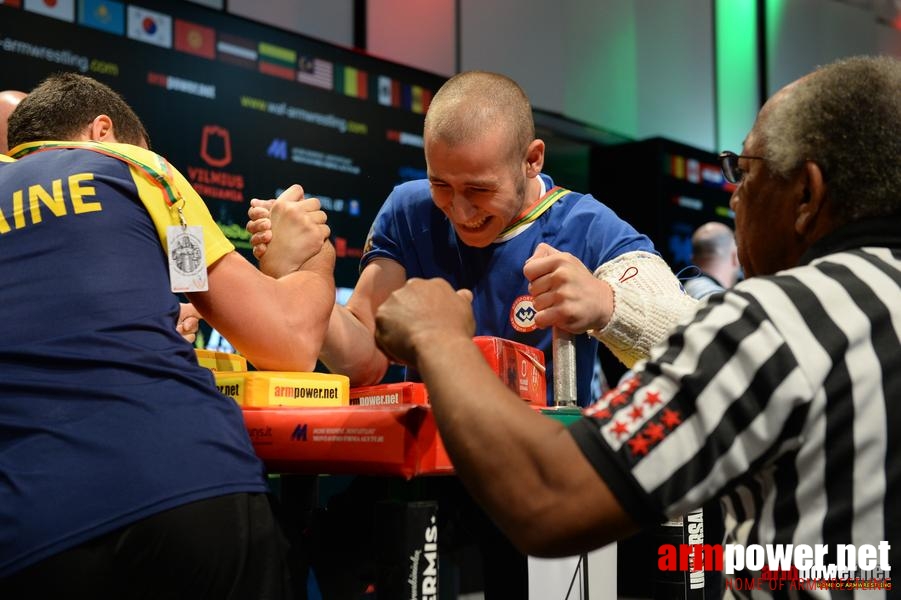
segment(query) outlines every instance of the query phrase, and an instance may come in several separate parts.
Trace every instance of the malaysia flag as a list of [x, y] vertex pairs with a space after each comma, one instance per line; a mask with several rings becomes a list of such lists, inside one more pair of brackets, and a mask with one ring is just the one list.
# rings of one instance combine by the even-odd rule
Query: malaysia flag
[[322, 59], [301, 56], [298, 60], [297, 80], [303, 83], [329, 90], [333, 89], [333, 63]]

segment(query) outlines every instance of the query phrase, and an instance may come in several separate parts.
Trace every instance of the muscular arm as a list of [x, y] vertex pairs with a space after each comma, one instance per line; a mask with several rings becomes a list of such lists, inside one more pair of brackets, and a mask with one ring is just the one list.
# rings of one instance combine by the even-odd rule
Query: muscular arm
[[[469, 339], [452, 339], [436, 343], [421, 355], [416, 365], [429, 390], [429, 396], [441, 435], [458, 475], [471, 493], [521, 551], [535, 556], [566, 556], [594, 549], [634, 531], [634, 524], [581, 452], [570, 434], [561, 424], [530, 409], [508, 389], [488, 367], [478, 350]], [[454, 357], [452, 368], [448, 366], [447, 356]]]
[[576, 445], [570, 434], [561, 424], [530, 409], [509, 390], [489, 368], [471, 338], [474, 326], [468, 301], [453, 293], [447, 282], [436, 280], [413, 280], [384, 303], [378, 314], [377, 337], [381, 346], [402, 361], [416, 366], [426, 384], [437, 424], [458, 476], [475, 498], [521, 551], [537, 556], [565, 556], [596, 548], [634, 531], [636, 527]]
[[333, 277], [334, 249], [327, 243], [318, 255], [307, 261], [301, 269], [277, 279], [263, 274], [236, 252], [228, 253], [209, 268], [209, 291], [188, 293], [190, 299], [207, 321], [223, 335], [258, 369], [273, 370], [312, 371], [326, 330], [335, 295]]
[[387, 259], [376, 259], [364, 268], [356, 285], [353, 294], [345, 307], [336, 304], [332, 313], [320, 358], [330, 371], [348, 375], [353, 386], [376, 384], [381, 380], [387, 370], [389, 361], [376, 346], [373, 336], [375, 328], [375, 315], [378, 308], [393, 291], [403, 286], [406, 279], [405, 269], [395, 261]]
[[308, 371], [313, 369], [327, 329], [335, 295], [334, 277], [335, 250], [327, 240], [329, 232], [324, 213], [318, 210], [318, 202], [302, 201], [302, 187], [294, 185], [288, 188], [271, 207], [271, 227], [280, 234], [270, 246], [265, 262], [280, 271], [277, 276], [267, 275], [255, 268], [236, 252], [229, 252], [209, 268], [209, 291], [189, 294], [190, 299], [207, 321], [221, 333], [258, 369]]

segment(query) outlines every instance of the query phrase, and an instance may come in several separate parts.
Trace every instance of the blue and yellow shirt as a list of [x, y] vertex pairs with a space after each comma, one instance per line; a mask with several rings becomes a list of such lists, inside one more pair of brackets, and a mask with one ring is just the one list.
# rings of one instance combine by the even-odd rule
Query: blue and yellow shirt
[[210, 372], [198, 365], [192, 348], [175, 330], [179, 302], [170, 289], [166, 248], [166, 226], [179, 224], [178, 207], [189, 225], [203, 226], [207, 263], [212, 264], [233, 249], [185, 178], [155, 153], [127, 144], [44, 142], [16, 147], [11, 153], [19, 160], [0, 162], [0, 296], [3, 332], [0, 336], [0, 578], [51, 555], [155, 513], [195, 500], [236, 492], [266, 491], [262, 465], [254, 454], [237, 404], [217, 392]]

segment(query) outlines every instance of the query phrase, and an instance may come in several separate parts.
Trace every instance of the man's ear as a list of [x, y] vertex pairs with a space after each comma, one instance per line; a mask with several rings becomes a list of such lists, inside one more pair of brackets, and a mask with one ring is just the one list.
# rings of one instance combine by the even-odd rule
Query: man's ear
[[100, 142], [116, 142], [113, 130], [113, 123], [110, 117], [104, 114], [101, 114], [94, 118], [90, 126], [90, 140]]
[[526, 160], [526, 176], [530, 178], [536, 177], [542, 171], [543, 167], [545, 152], [545, 143], [540, 139], [534, 139], [529, 145], [527, 149]]
[[826, 218], [826, 187], [820, 167], [812, 161], [806, 161], [802, 175], [803, 181], [802, 197], [798, 201], [796, 212], [795, 231], [802, 236], [809, 234], [817, 227], [818, 222]]

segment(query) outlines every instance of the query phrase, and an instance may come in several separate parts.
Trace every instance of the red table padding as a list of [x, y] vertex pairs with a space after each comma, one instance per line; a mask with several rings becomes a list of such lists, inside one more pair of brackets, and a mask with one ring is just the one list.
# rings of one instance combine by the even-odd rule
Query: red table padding
[[408, 478], [428, 474], [453, 474], [453, 468], [438, 434], [430, 406], [410, 404], [404, 405], [284, 408], [245, 408], [243, 412], [246, 425], [256, 452], [271, 473], [399, 475]]

